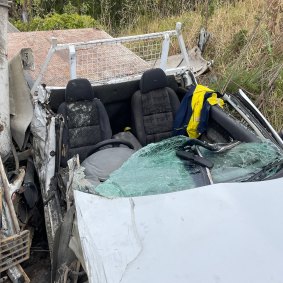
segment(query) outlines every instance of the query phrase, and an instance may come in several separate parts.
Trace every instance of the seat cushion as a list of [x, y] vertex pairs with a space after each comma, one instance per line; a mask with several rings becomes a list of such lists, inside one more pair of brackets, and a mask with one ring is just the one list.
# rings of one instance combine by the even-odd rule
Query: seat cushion
[[128, 148], [122, 147], [110, 147], [112, 148], [107, 148], [99, 151], [86, 158], [82, 163], [81, 166], [85, 168], [86, 179], [93, 181], [99, 180], [100, 181], [105, 181], [113, 171], [117, 170], [134, 152], [134, 150]]

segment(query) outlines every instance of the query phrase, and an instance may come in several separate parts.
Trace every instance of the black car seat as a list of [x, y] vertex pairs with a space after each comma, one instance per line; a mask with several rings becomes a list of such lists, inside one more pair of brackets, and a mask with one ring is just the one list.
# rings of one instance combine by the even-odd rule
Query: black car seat
[[180, 103], [175, 91], [167, 86], [167, 79], [166, 75], [162, 69], [157, 68], [146, 71], [142, 76], [140, 82], [140, 90], [136, 91], [133, 96], [131, 101], [133, 130], [138, 139], [143, 146], [153, 142], [157, 142], [164, 139], [172, 136], [173, 132], [173, 123], [175, 115], [179, 107]]
[[[67, 160], [77, 154], [79, 155], [80, 161], [85, 168], [86, 175], [94, 176], [100, 180], [106, 179], [109, 174], [120, 166], [134, 152], [133, 147], [130, 142], [119, 139], [111, 139], [112, 133], [108, 116], [104, 106], [99, 99], [95, 98], [93, 90], [89, 81], [81, 78], [68, 81], [65, 93], [65, 101], [59, 107], [57, 113], [62, 115], [64, 119], [64, 126], [62, 136], [62, 143], [61, 166], [65, 167], [67, 164]], [[105, 146], [115, 145], [125, 144], [128, 147], [113, 147], [105, 148]], [[101, 148], [105, 149], [98, 151]]]

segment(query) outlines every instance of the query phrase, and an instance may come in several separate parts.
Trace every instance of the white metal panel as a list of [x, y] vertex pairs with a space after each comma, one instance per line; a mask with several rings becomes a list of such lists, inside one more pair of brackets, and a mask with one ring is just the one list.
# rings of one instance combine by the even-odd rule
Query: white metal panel
[[162, 52], [160, 62], [160, 68], [164, 71], [166, 71], [168, 56], [169, 51], [170, 37], [166, 34], [165, 33], [164, 38], [162, 45]]
[[[218, 184], [190, 190], [167, 194], [133, 198], [131, 203], [131, 199], [123, 198], [112, 200], [76, 191], [75, 196], [79, 230], [85, 259], [88, 265], [89, 282], [121, 282], [126, 283], [133, 282], [137, 283], [146, 282], [199, 282], [208, 283], [212, 282], [237, 283], [260, 282], [265, 283], [274, 282], [278, 283], [283, 282], [283, 217], [283, 196], [282, 179], [255, 183]], [[103, 275], [97, 272], [97, 263], [104, 270]], [[127, 266], [124, 260], [130, 255]]]
[[186, 66], [190, 66], [190, 62], [189, 59], [187, 52], [187, 51], [183, 38], [181, 31], [182, 24], [179, 22], [176, 23], [176, 28], [177, 36], [179, 44], [183, 58], [185, 62]]
[[69, 48], [69, 54], [70, 70], [70, 79], [75, 79], [77, 78], [76, 71], [76, 51], [74, 46], [72, 45], [70, 45]]

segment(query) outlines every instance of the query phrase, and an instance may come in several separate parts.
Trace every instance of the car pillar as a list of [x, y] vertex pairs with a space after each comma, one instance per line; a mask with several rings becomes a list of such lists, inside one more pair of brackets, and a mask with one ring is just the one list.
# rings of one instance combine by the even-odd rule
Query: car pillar
[[10, 124], [10, 119], [9, 96], [9, 83], [8, 70], [7, 47], [7, 35], [8, 13], [8, 0], [0, 0], [0, 154], [4, 160], [9, 154], [11, 149]]

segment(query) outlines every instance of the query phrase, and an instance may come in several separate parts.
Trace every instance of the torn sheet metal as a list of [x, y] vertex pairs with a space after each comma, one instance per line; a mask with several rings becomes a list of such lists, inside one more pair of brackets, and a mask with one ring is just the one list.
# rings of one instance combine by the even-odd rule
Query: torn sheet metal
[[[31, 131], [33, 134], [33, 141], [35, 165], [37, 169], [39, 175], [40, 181], [45, 182], [47, 187], [49, 181], [50, 183], [50, 178], [53, 177], [55, 170], [55, 155], [50, 152], [56, 152], [56, 145], [55, 122], [55, 117], [51, 116], [42, 105], [48, 98], [47, 92], [41, 85], [38, 89], [37, 95], [33, 97], [34, 110], [33, 117], [31, 123]], [[45, 175], [49, 172], [49, 176]]]
[[[173, 68], [182, 67], [184, 66], [189, 68], [190, 70], [196, 77], [206, 72], [212, 67], [213, 63], [213, 61], [208, 61], [203, 58], [201, 52], [201, 50], [197, 46], [187, 51], [189, 52], [188, 53], [189, 65], [187, 66], [181, 54], [169, 56], [167, 60], [167, 67], [169, 68]], [[156, 60], [154, 67], [159, 67], [160, 65], [160, 60]]]
[[36, 101], [34, 103], [34, 115], [31, 124], [31, 131], [33, 134], [33, 145], [35, 166], [36, 166], [40, 181], [44, 182], [45, 178], [45, 168], [44, 164], [45, 156], [45, 142], [47, 138], [47, 115], [46, 113], [40, 104]]
[[195, 76], [199, 76], [199, 75], [203, 74], [209, 70], [213, 63], [213, 61], [209, 61], [205, 60], [202, 56], [201, 49], [200, 51], [199, 47], [196, 46], [189, 50], [188, 49], [188, 53], [190, 65], [189, 67], [192, 72], [193, 72]]
[[62, 214], [57, 196], [56, 184], [54, 184], [55, 164], [56, 141], [55, 126], [55, 117], [46, 112], [46, 110], [38, 101], [42, 102], [45, 99], [44, 96], [45, 91], [40, 86], [37, 96], [34, 97], [34, 115], [31, 124], [31, 130], [33, 134], [33, 140], [34, 160], [39, 178], [44, 205], [44, 210], [47, 230], [48, 242], [51, 250], [55, 233], [62, 220]]
[[[78, 191], [74, 191], [76, 206], [76, 212], [81, 243], [89, 282], [97, 282], [101, 283], [120, 282], [127, 267], [139, 254], [142, 250], [141, 240], [137, 233], [135, 225], [134, 204], [132, 200], [127, 198], [113, 201], [111, 206], [109, 207], [110, 200], [89, 194], [83, 193]], [[91, 214], [96, 212], [100, 214]]]
[[196, 282], [213, 283], [217, 282], [242, 283], [255, 282], [260, 283], [283, 282], [283, 271], [282, 267], [283, 257], [283, 204], [282, 178], [270, 181], [250, 183], [218, 184], [190, 190], [166, 194], [131, 198], [108, 199], [78, 191], [74, 193], [76, 206], [78, 225], [87, 271], [89, 278], [89, 282], [128, 283], [161, 282], [166, 283], [179, 282]]
[[13, 138], [21, 150], [24, 143], [26, 130], [31, 122], [33, 115], [33, 108], [30, 96], [30, 91], [24, 76], [23, 66], [21, 53], [20, 53], [9, 61], [9, 87], [10, 103], [10, 107], [11, 121], [10, 119], [11, 133]]

